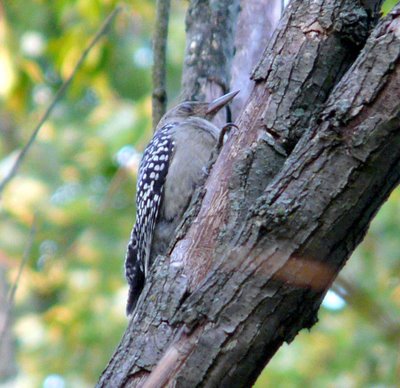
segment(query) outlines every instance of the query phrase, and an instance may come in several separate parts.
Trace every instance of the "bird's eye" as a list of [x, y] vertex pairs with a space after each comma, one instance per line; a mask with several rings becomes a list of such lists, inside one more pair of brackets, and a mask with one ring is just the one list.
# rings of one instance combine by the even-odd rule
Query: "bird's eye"
[[183, 113], [188, 114], [192, 113], [193, 110], [192, 105], [193, 104], [187, 103], [183, 103], [180, 108]]

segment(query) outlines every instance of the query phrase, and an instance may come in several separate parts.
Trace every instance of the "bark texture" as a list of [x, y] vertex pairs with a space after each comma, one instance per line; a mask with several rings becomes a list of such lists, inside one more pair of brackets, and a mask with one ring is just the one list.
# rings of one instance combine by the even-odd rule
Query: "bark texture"
[[227, 92], [229, 88], [231, 69], [231, 63], [234, 53], [234, 45], [236, 21], [239, 13], [239, 0], [191, 0], [187, 14], [186, 23], [187, 43], [182, 82], [182, 100], [211, 100]]
[[[231, 70], [235, 49], [236, 24], [240, 8], [239, 4], [240, 0], [191, 0], [186, 18], [186, 47], [185, 60], [183, 68], [181, 100], [210, 101], [228, 92], [231, 79]], [[231, 121], [229, 110], [223, 110], [217, 114], [213, 121], [218, 126], [222, 126], [227, 120]]]
[[239, 130], [233, 131], [213, 167], [203, 190], [199, 191], [167, 257], [159, 257], [124, 337], [99, 381], [98, 387], [144, 386], [148, 387], [249, 386], [283, 342], [290, 342], [302, 328], [309, 328], [316, 322], [317, 312], [324, 294], [356, 246], [363, 238], [371, 219], [400, 179], [400, 101], [395, 96], [400, 96], [400, 5], [375, 27], [366, 44], [367, 37], [376, 20], [374, 10], [380, 1], [293, 0], [253, 74], [254, 89], [244, 110], [237, 122]]
[[[237, 124], [240, 130], [232, 133], [232, 137], [223, 148], [208, 180], [207, 187], [200, 210], [190, 229], [177, 243], [171, 257], [171, 261], [185, 264], [190, 284], [196, 284], [208, 273], [210, 266], [226, 248], [247, 215], [249, 207], [262, 193], [272, 179], [282, 167], [286, 157], [286, 150], [290, 139], [299, 137], [310, 124], [311, 118], [317, 115], [321, 110], [329, 92], [352, 63], [362, 46], [361, 39], [366, 39], [369, 27], [373, 22], [373, 18], [368, 18], [365, 8], [351, 0], [337, 2], [333, 0], [318, 1], [292, 1], [254, 73], [255, 85], [244, 112], [238, 117]], [[359, 17], [359, 35], [354, 34], [354, 38], [359, 40], [358, 48], [348, 44], [346, 38], [340, 39], [342, 31], [333, 29], [333, 24], [347, 29], [346, 19], [352, 14], [352, 23], [356, 22], [355, 18]], [[309, 26], [323, 23], [323, 19], [328, 23], [327, 30], [320, 33], [309, 32]], [[280, 136], [277, 135], [280, 124], [287, 131]], [[299, 104], [304, 108], [299, 112]]]

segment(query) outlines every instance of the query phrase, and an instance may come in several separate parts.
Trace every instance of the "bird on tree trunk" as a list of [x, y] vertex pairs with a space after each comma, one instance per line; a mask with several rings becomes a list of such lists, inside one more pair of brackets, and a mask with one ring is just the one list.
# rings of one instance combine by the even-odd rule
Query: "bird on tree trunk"
[[145, 282], [152, 264], [157, 255], [165, 254], [177, 227], [180, 223], [193, 195], [195, 189], [202, 180], [207, 165], [213, 152], [218, 144], [221, 132], [211, 121], [218, 111], [228, 104], [236, 96], [238, 90], [224, 95], [210, 102], [184, 102], [171, 109], [162, 117], [150, 142], [146, 148], [140, 163], [137, 183], [136, 206], [136, 222], [133, 228], [127, 250], [125, 262], [125, 274], [129, 284], [129, 293], [127, 305], [127, 315], [132, 314]]

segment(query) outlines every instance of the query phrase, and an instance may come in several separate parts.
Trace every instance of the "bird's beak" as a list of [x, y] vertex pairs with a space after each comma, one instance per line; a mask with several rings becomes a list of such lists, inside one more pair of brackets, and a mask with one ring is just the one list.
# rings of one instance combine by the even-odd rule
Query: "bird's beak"
[[219, 111], [219, 110], [230, 102], [239, 92], [239, 90], [236, 91], [232, 92], [231, 92], [224, 95], [216, 99], [209, 103], [208, 108], [206, 114], [214, 114]]

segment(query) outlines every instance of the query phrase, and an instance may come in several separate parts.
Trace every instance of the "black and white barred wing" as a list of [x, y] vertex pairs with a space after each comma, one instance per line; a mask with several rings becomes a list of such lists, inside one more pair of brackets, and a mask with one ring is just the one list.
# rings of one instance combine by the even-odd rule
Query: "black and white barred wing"
[[137, 183], [136, 204], [136, 222], [132, 232], [130, 241], [128, 245], [125, 263], [125, 272], [130, 287], [126, 313], [131, 314], [144, 285], [144, 281], [147, 276], [151, 263], [149, 263], [152, 240], [157, 218], [161, 205], [164, 184], [168, 170], [170, 159], [172, 155], [174, 147], [174, 143], [171, 135], [171, 130], [176, 124], [168, 124], [158, 130], [144, 152], [139, 168], [139, 174]]

